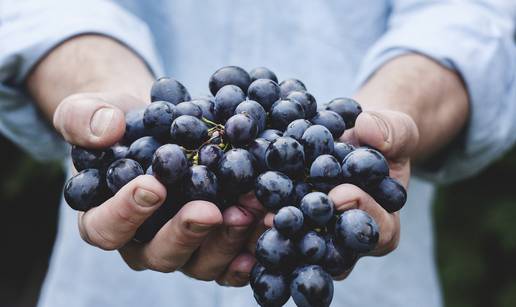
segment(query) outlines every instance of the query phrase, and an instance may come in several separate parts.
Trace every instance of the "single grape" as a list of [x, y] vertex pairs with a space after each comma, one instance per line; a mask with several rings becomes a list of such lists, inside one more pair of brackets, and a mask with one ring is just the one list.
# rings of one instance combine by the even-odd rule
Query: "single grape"
[[302, 136], [306, 130], [307, 129], [312, 125], [308, 120], [304, 119], [299, 119], [292, 121], [287, 127], [283, 134], [283, 136], [287, 137], [291, 137], [297, 140], [297, 141], [301, 141]]
[[65, 200], [72, 209], [80, 211], [86, 211], [101, 204], [110, 197], [107, 190], [104, 176], [96, 169], [85, 169], [69, 179], [64, 186], [64, 196]]
[[280, 99], [280, 87], [276, 82], [269, 79], [259, 79], [251, 83], [247, 92], [249, 99], [256, 101], [267, 111], [269, 111], [274, 103]]
[[151, 101], [166, 101], [176, 105], [181, 102], [188, 101], [191, 99], [190, 95], [184, 85], [174, 79], [166, 77], [162, 77], [155, 81], [152, 86], [151, 91]]
[[318, 156], [325, 154], [332, 154], [334, 150], [334, 143], [333, 138], [330, 132], [326, 127], [319, 125], [313, 125], [306, 129], [301, 139], [301, 143], [304, 149], [306, 162], [309, 166]]
[[342, 168], [344, 181], [354, 184], [362, 188], [371, 187], [378, 184], [382, 180], [389, 175], [389, 170], [387, 162], [381, 153], [376, 150], [369, 148], [357, 148], [345, 157], [342, 163]]
[[130, 159], [122, 159], [114, 162], [110, 165], [107, 171], [106, 175], [106, 179], [107, 185], [111, 192], [116, 193], [124, 186], [132, 180], [139, 176], [144, 174], [143, 168], [137, 161]]
[[200, 98], [189, 101], [201, 108], [202, 113], [202, 117], [203, 117], [211, 121], [216, 121], [215, 111], [214, 104], [214, 96], [212, 99], [204, 98]]
[[300, 203], [300, 208], [303, 213], [305, 220], [306, 224], [316, 226], [323, 227], [332, 219], [334, 212], [334, 205], [333, 203], [326, 194], [319, 192], [311, 192], [303, 197]]
[[312, 191], [312, 187], [307, 183], [303, 181], [299, 180], [294, 182], [294, 188], [292, 196], [292, 203], [298, 207], [301, 200], [304, 196]]
[[129, 145], [136, 140], [142, 137], [150, 135], [150, 131], [147, 130], [144, 125], [143, 120], [145, 109], [138, 109], [129, 111], [125, 115], [125, 125], [126, 123], [125, 132], [122, 141], [123, 144]]
[[316, 232], [312, 230], [310, 230], [301, 237], [297, 243], [297, 247], [304, 263], [311, 264], [317, 264], [322, 260], [326, 253], [326, 242], [324, 238]]
[[375, 200], [379, 204], [388, 212], [391, 213], [401, 210], [406, 202], [407, 198], [407, 193], [404, 187], [396, 180], [390, 177], [386, 177], [382, 180], [381, 180], [377, 186], [375, 186], [367, 191]]
[[271, 109], [269, 114], [271, 127], [282, 131], [285, 130], [289, 123], [297, 119], [305, 119], [305, 114], [302, 105], [295, 101], [291, 100], [279, 100], [272, 105]]
[[263, 173], [264, 172], [268, 169], [266, 163], [265, 157], [266, 153], [266, 151], [271, 142], [266, 140], [262, 138], [257, 138], [250, 143], [248, 147], [248, 151], [252, 154], [255, 160], [256, 171], [259, 173]]
[[262, 138], [270, 142], [271, 142], [282, 136], [283, 136], [283, 132], [280, 131], [275, 129], [266, 129], [258, 135], [258, 138]]
[[203, 114], [203, 112], [201, 108], [197, 104], [190, 102], [192, 101], [188, 101], [186, 102], [182, 102], [176, 105], [176, 110], [177, 116], [186, 115], [188, 115], [196, 117], [200, 119], [202, 118]]
[[222, 188], [225, 195], [229, 197], [234, 197], [249, 191], [253, 188], [256, 175], [253, 165], [253, 156], [248, 151], [238, 148], [227, 151], [222, 158], [219, 164], [218, 170], [216, 173], [218, 179], [222, 184]]
[[236, 66], [227, 66], [219, 69], [210, 77], [209, 82], [209, 88], [212, 94], [216, 95], [221, 88], [227, 85], [233, 85], [239, 87], [243, 92], [247, 92], [249, 86], [251, 82], [251, 78], [247, 72], [241, 68]]
[[255, 185], [255, 193], [257, 198], [265, 208], [271, 211], [276, 211], [289, 204], [293, 190], [293, 182], [285, 174], [275, 171], [267, 171], [257, 177]]
[[353, 209], [343, 212], [339, 217], [335, 225], [335, 237], [338, 249], [349, 249], [357, 253], [366, 253], [372, 251], [378, 242], [379, 238], [379, 230], [378, 226], [372, 217], [365, 211], [358, 209]]
[[345, 122], [346, 127], [349, 129], [354, 127], [356, 119], [362, 111], [361, 107], [355, 100], [348, 98], [335, 98], [328, 103], [325, 107], [326, 111], [327, 110], [333, 111], [337, 113], [342, 117]]
[[291, 271], [296, 265], [296, 251], [294, 242], [281, 234], [275, 229], [271, 228], [263, 233], [257, 241], [255, 255], [257, 260], [269, 271], [287, 273]]
[[342, 170], [339, 162], [333, 156], [325, 154], [320, 156], [315, 159], [310, 168], [310, 172], [309, 179], [310, 183], [314, 186], [316, 190], [327, 193], [342, 182]]
[[333, 282], [331, 276], [327, 273], [318, 265], [308, 265], [297, 268], [292, 275], [292, 281], [290, 286], [292, 298], [297, 306], [302, 307], [326, 307], [330, 306], [333, 296]]
[[167, 144], [158, 148], [155, 153], [152, 162], [152, 169], [153, 173], [160, 181], [166, 185], [171, 185], [176, 183], [183, 179], [188, 173], [189, 162], [184, 152], [183, 148], [175, 144]]
[[327, 273], [329, 273], [333, 277], [338, 277], [343, 275], [351, 270], [358, 259], [357, 254], [350, 249], [344, 248], [337, 248], [334, 237], [331, 235], [325, 235], [326, 251], [322, 260], [321, 261], [321, 265]]
[[267, 116], [266, 112], [262, 106], [258, 102], [251, 100], [247, 100], [242, 102], [237, 106], [235, 110], [235, 114], [246, 113], [254, 119], [258, 127], [258, 132], [264, 131], [265, 129]]
[[352, 145], [347, 143], [338, 142], [334, 142], [334, 149], [333, 156], [340, 162], [338, 163], [342, 163], [346, 156], [354, 150], [356, 148]]
[[218, 182], [217, 178], [213, 172], [209, 170], [206, 166], [202, 165], [193, 165], [189, 170], [189, 171], [184, 178], [183, 184], [186, 201], [197, 200], [203, 200], [212, 202], [216, 202], [218, 191]]
[[87, 169], [100, 169], [105, 167], [106, 161], [108, 157], [107, 151], [95, 149], [88, 149], [77, 145], [73, 145], [71, 151], [71, 155], [72, 161], [74, 166], [77, 171], [81, 171]]
[[188, 115], [182, 115], [175, 119], [172, 124], [170, 129], [170, 133], [172, 141], [188, 149], [195, 149], [199, 147], [202, 143], [208, 140], [208, 129], [206, 125], [199, 119], [195, 117]]
[[258, 127], [255, 120], [247, 113], [237, 114], [229, 118], [225, 124], [224, 133], [224, 137], [230, 142], [232, 146], [237, 147], [242, 147], [248, 144], [256, 138], [258, 131]]
[[156, 139], [153, 137], [147, 136], [139, 139], [135, 141], [130, 145], [128, 150], [127, 157], [136, 161], [145, 169], [151, 164], [154, 153], [162, 144]]
[[127, 146], [119, 145], [114, 145], [108, 149], [110, 153], [109, 154], [109, 155], [112, 159], [111, 163], [115, 161], [116, 160], [122, 159], [127, 157], [128, 152], [129, 148]]
[[271, 273], [258, 263], [256, 263], [251, 273], [251, 279], [252, 281], [251, 286], [253, 290], [254, 297], [259, 305], [265, 307], [279, 307], [284, 305], [290, 297], [289, 279], [285, 275]]
[[272, 71], [265, 67], [257, 67], [250, 71], [249, 74], [252, 82], [256, 81], [258, 79], [268, 79], [273, 81], [277, 83], [278, 81], [277, 76]]
[[207, 166], [210, 170], [215, 171], [217, 168], [220, 160], [224, 154], [223, 150], [217, 145], [213, 144], [207, 144], [203, 146], [202, 146], [199, 151], [199, 164]]
[[326, 127], [331, 133], [334, 139], [338, 139], [344, 132], [346, 128], [345, 123], [341, 116], [335, 112], [331, 111], [323, 110], [316, 113], [314, 117], [312, 117], [311, 122], [316, 125], [321, 125]]
[[316, 100], [313, 95], [305, 91], [291, 91], [286, 98], [286, 99], [293, 100], [301, 104], [303, 107], [306, 117], [310, 119], [311, 118], [316, 115], [317, 111], [317, 104]]
[[295, 79], [288, 79], [283, 81], [279, 84], [280, 88], [280, 94], [281, 98], [286, 98], [291, 92], [296, 91], [305, 91], [307, 90], [305, 85], [304, 84], [304, 83], [299, 80]]
[[280, 137], [271, 143], [268, 148], [265, 155], [267, 167], [272, 170], [276, 170], [284, 173], [294, 178], [298, 178], [304, 176], [304, 167], [305, 157], [302, 145], [294, 139], [289, 137]]
[[242, 102], [246, 99], [244, 92], [237, 86], [233, 85], [226, 85], [218, 91], [215, 97], [214, 106], [215, 113], [216, 117], [219, 122], [224, 123], [230, 116], [234, 115], [236, 107]]
[[143, 117], [143, 123], [145, 127], [153, 137], [160, 139], [168, 139], [171, 124], [178, 115], [177, 111], [176, 106], [169, 102], [163, 101], [156, 101], [146, 106]]
[[285, 236], [293, 239], [299, 233], [303, 226], [304, 217], [302, 212], [297, 207], [291, 206], [287, 206], [280, 209], [276, 214], [273, 219], [274, 227], [276, 230]]

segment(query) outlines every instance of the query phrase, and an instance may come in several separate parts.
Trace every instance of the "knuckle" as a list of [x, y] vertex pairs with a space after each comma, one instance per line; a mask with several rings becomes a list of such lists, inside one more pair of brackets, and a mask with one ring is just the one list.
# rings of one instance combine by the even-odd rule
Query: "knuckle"
[[163, 273], [169, 273], [174, 272], [178, 269], [178, 265], [168, 260], [162, 258], [156, 257], [151, 257], [146, 260], [146, 267], [150, 269], [151, 270]]
[[91, 244], [104, 250], [109, 251], [115, 250], [123, 246], [120, 242], [119, 242], [110, 234], [99, 231], [96, 229], [89, 229], [91, 230], [87, 230], [88, 234], [87, 237], [89, 240]]

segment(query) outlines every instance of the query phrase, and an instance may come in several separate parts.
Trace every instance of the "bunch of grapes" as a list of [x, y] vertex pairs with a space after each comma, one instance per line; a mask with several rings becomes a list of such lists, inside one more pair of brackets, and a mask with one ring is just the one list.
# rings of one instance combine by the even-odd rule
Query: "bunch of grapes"
[[314, 97], [298, 79], [287, 79], [278, 84], [277, 76], [267, 68], [261, 67], [248, 72], [237, 66], [219, 68], [209, 79], [209, 88], [213, 95], [193, 99], [182, 83], [170, 78], [159, 78], [151, 88], [151, 103], [146, 108], [127, 112], [125, 134], [120, 143], [109, 148], [96, 150], [73, 146], [71, 156], [78, 174], [67, 181], [64, 190], [65, 201], [75, 210], [85, 211], [106, 201], [131, 180], [143, 174], [154, 175], [167, 189], [167, 200], [138, 230], [134, 238], [136, 242], [148, 242], [166, 222], [172, 218], [185, 203], [194, 200], [205, 200], [215, 203], [221, 211], [236, 201], [240, 195], [252, 191], [267, 210], [275, 213], [274, 227], [266, 231], [258, 240], [255, 253], [257, 262], [252, 271], [250, 282], [256, 301], [263, 306], [281, 306], [292, 296], [297, 306], [329, 306], [333, 296], [333, 278], [349, 272], [360, 256], [373, 250], [379, 238], [378, 225], [368, 213], [356, 208], [339, 214], [326, 193], [339, 184], [351, 183], [365, 190], [388, 212], [399, 211], [406, 201], [406, 190], [394, 179], [390, 178], [387, 162], [380, 152], [370, 147], [357, 147], [337, 140], [346, 130], [354, 127], [355, 121], [362, 110], [357, 102], [348, 98], [336, 98], [319, 108]]

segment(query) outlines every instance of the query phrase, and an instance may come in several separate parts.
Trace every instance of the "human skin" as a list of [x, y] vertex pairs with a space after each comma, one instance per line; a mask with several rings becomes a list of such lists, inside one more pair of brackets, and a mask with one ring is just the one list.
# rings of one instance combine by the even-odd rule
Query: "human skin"
[[[267, 214], [252, 193], [242, 196], [238, 203], [221, 213], [214, 204], [203, 201], [193, 201], [185, 205], [157, 234], [153, 240], [145, 244], [138, 244], [130, 241], [136, 230], [166, 199], [166, 189], [153, 176], [140, 176], [125, 186], [114, 196], [103, 204], [79, 215], [78, 225], [82, 238], [90, 244], [106, 250], [118, 250], [127, 264], [135, 270], [149, 269], [164, 272], [180, 271], [189, 276], [203, 280], [215, 280], [221, 284], [233, 286], [244, 286], [248, 281], [250, 271], [255, 261], [252, 255], [257, 237], [271, 224], [272, 216]], [[115, 144], [123, 135], [125, 127], [124, 113], [131, 109], [144, 106], [149, 103], [149, 90], [154, 78], [142, 60], [124, 46], [109, 38], [97, 35], [83, 35], [68, 40], [56, 48], [37, 65], [26, 80], [26, 87], [44, 113], [67, 142], [90, 148], [102, 148]], [[367, 144], [380, 150], [389, 161], [390, 175], [400, 180], [407, 187], [410, 175], [410, 160], [423, 159], [437, 152], [456, 137], [465, 124], [468, 114], [468, 98], [460, 77], [454, 72], [421, 55], [411, 54], [393, 59], [378, 70], [355, 95], [365, 110], [357, 119], [355, 128], [346, 131], [341, 139], [358, 144]], [[380, 226], [380, 238], [378, 246], [370, 255], [385, 255], [395, 249], [399, 241], [400, 222], [398, 213], [389, 214], [369, 196], [355, 185], [343, 184], [328, 193], [339, 211], [359, 207], [371, 214]]]

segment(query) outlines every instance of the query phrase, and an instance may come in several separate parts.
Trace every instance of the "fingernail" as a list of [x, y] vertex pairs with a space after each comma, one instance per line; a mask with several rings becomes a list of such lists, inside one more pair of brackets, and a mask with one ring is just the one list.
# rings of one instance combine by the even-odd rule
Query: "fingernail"
[[152, 192], [141, 188], [137, 188], [133, 196], [136, 203], [139, 205], [143, 207], [151, 207], [157, 204], [160, 200], [159, 196]]
[[383, 140], [384, 142], [388, 140], [388, 129], [387, 125], [383, 119], [374, 114], [367, 114], [375, 124], [380, 132], [382, 133]]
[[239, 271], [235, 272], [235, 275], [238, 279], [243, 280], [248, 280], [250, 278], [250, 274], [247, 272], [237, 272]]
[[247, 232], [249, 228], [246, 226], [235, 226], [233, 227], [228, 227], [226, 232], [229, 239], [238, 239], [247, 233]]
[[213, 225], [200, 224], [196, 223], [190, 223], [188, 226], [188, 227], [192, 232], [199, 233], [203, 233], [213, 228]]
[[92, 132], [94, 135], [99, 137], [103, 135], [106, 131], [110, 125], [111, 122], [114, 115], [114, 109], [106, 107], [99, 109], [94, 113], [90, 123], [90, 128]]

